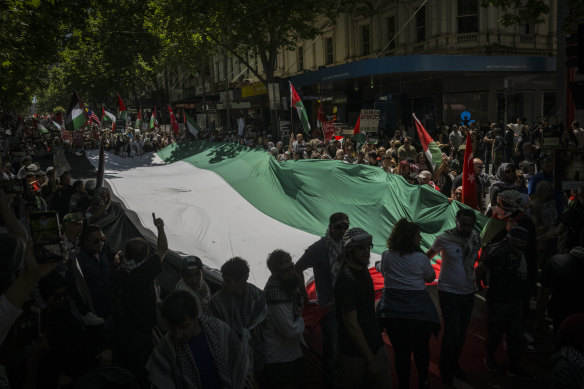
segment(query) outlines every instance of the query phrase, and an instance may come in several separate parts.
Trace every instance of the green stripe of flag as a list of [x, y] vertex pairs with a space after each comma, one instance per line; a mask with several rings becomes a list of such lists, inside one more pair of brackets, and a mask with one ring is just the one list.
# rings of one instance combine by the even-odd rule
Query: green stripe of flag
[[[455, 216], [457, 211], [465, 206], [457, 202], [451, 202], [439, 192], [428, 186], [409, 185], [401, 176], [388, 174], [378, 167], [346, 164], [332, 160], [305, 160], [279, 163], [262, 150], [226, 143], [219, 144], [200, 141], [185, 143], [173, 144], [157, 153], [167, 163], [185, 161], [198, 168], [210, 170], [216, 173], [251, 204], [265, 214], [292, 227], [320, 236], [325, 232], [330, 215], [341, 210], [349, 215], [352, 227], [362, 227], [374, 236], [375, 252], [380, 253], [385, 250], [385, 243], [395, 221], [403, 217], [420, 224], [423, 240], [422, 245], [426, 250], [432, 244], [435, 236], [446, 229], [455, 227]], [[478, 225], [483, 226], [485, 218], [477, 214]], [[373, 220], [383, 220], [383, 223], [372, 223]]]

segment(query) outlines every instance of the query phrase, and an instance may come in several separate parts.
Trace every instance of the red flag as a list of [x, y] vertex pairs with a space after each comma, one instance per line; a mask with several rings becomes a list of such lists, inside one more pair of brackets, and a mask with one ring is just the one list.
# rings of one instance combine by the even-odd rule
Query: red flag
[[170, 106], [168, 104], [169, 115], [170, 113], [171, 124], [174, 134], [177, 135], [179, 131], [179, 128], [177, 120]]
[[118, 107], [120, 112], [125, 111], [126, 111], [126, 108], [119, 93], [118, 94], [117, 96], [118, 100]]
[[462, 199], [463, 203], [470, 207], [478, 210], [476, 187], [476, 179], [474, 167], [473, 157], [472, 143], [471, 139], [470, 134], [467, 134], [465, 153], [464, 159], [463, 172], [463, 181], [462, 188], [463, 186]]
[[326, 121], [325, 115], [324, 114], [323, 103], [321, 102], [319, 106], [319, 108], [317, 116], [318, 120], [322, 123], [321, 124]]
[[353, 134], [357, 134], [360, 133], [360, 115], [359, 115], [356, 125], [355, 125]]

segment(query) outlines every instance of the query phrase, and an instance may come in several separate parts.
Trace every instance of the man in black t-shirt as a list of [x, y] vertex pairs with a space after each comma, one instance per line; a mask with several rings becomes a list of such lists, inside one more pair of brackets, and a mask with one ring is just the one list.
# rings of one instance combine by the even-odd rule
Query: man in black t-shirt
[[[529, 239], [529, 233], [527, 229], [515, 225], [508, 232], [506, 239], [501, 242], [495, 243], [486, 247], [481, 258], [482, 264], [489, 270], [488, 290], [486, 296], [486, 301], [488, 310], [487, 337], [485, 344], [486, 352], [484, 361], [488, 371], [497, 371], [501, 370], [495, 359], [495, 354], [504, 334], [506, 337], [508, 354], [510, 366], [506, 374], [527, 381], [534, 381], [535, 377], [521, 366], [520, 362], [523, 343], [522, 337], [524, 318], [523, 301], [528, 273], [528, 266], [526, 258], [526, 249]], [[485, 270], [478, 271], [480, 280], [484, 280]]]
[[113, 285], [114, 305], [114, 363], [130, 371], [142, 385], [147, 381], [147, 374], [145, 366], [153, 348], [152, 332], [157, 323], [157, 299], [154, 282], [156, 278], [162, 269], [161, 263], [168, 249], [163, 220], [155, 217], [153, 212], [153, 221], [158, 231], [157, 246], [156, 250], [152, 255], [146, 241], [141, 238], [130, 239], [125, 246], [125, 257], [114, 277]]
[[562, 242], [559, 252], [567, 252], [577, 246], [584, 246], [584, 185], [576, 189], [576, 194], [574, 203], [562, 214], [558, 217], [557, 226], [551, 230], [539, 236], [538, 239], [543, 240], [548, 240], [557, 238], [562, 234], [567, 233], [566, 239]]
[[341, 388], [353, 388], [359, 386], [363, 380], [368, 388], [389, 388], [392, 384], [389, 355], [382, 339], [380, 330], [375, 315], [375, 298], [373, 284], [368, 268], [372, 241], [372, 236], [360, 228], [352, 228], [345, 233], [341, 242], [342, 250], [337, 263], [340, 267], [336, 277], [334, 288], [334, 296], [338, 327], [338, 357], [336, 365], [336, 387]]

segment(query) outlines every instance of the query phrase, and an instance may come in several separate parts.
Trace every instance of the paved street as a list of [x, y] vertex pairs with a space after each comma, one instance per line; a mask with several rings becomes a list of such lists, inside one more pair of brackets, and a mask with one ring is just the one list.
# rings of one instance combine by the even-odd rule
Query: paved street
[[[549, 358], [552, 353], [552, 344], [553, 338], [551, 332], [541, 336], [536, 336], [536, 353], [523, 352], [524, 367], [537, 376], [536, 382], [528, 383], [515, 378], [509, 377], [504, 373], [494, 373], [487, 371], [483, 363], [484, 351], [484, 344], [486, 336], [486, 306], [481, 296], [476, 296], [472, 319], [467, 336], [467, 340], [460, 361], [461, 368], [467, 376], [466, 382], [455, 379], [453, 387], [458, 388], [482, 388], [486, 389], [509, 388], [549, 388], [551, 377], [551, 367], [549, 363]], [[443, 384], [440, 378], [438, 365], [440, 346], [440, 339], [432, 337], [430, 344], [431, 349], [430, 378], [432, 388], [445, 388], [450, 387]], [[323, 385], [316, 367], [316, 358], [307, 353], [309, 363], [307, 363], [307, 388], [319, 388]], [[319, 330], [317, 329], [306, 336], [307, 343], [316, 349], [316, 344]], [[507, 362], [506, 352], [500, 347], [497, 354], [497, 360], [500, 365], [506, 366]], [[432, 286], [428, 289], [438, 308], [436, 287]], [[417, 387], [417, 382], [414, 363], [412, 361], [412, 387]], [[398, 386], [394, 374], [394, 387]]]

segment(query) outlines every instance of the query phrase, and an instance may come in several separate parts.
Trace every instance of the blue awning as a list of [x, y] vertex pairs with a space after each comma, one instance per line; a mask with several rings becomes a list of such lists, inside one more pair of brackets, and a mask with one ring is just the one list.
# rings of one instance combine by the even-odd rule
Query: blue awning
[[489, 56], [443, 55], [411, 55], [407, 56], [394, 56], [369, 59], [353, 62], [309, 72], [290, 77], [290, 80], [294, 86], [300, 87], [320, 83], [372, 75], [425, 72], [552, 72], [556, 70], [556, 58], [539, 56]]

